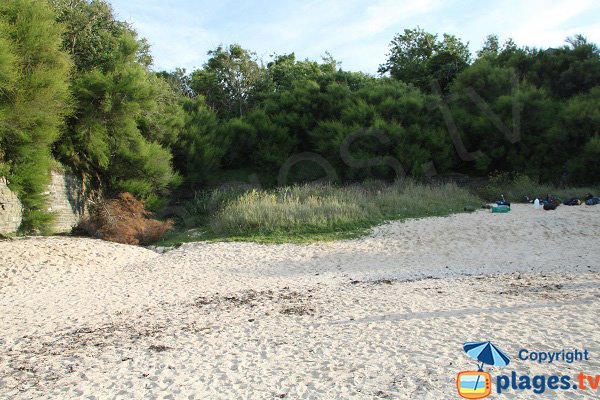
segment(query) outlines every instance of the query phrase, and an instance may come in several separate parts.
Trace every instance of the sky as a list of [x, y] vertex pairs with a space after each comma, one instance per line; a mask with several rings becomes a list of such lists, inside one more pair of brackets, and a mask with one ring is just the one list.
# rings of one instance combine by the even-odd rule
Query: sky
[[147, 38], [151, 46], [155, 70], [171, 70], [181, 66], [189, 71], [201, 67], [208, 59], [207, 52], [219, 46], [237, 43], [254, 52], [263, 61], [268, 62], [273, 54], [295, 53], [298, 59], [320, 60], [327, 51], [339, 62], [344, 70], [359, 71], [376, 74], [378, 66], [385, 61], [390, 42], [396, 33], [418, 26], [429, 32], [454, 34], [468, 44], [474, 54], [481, 46], [488, 34], [497, 34], [502, 42], [511, 37], [519, 46], [542, 47], [557, 47], [563, 44], [566, 37], [581, 33], [594, 43], [600, 44], [600, 0], [543, 1], [535, 0], [491, 0], [487, 1], [429, 0], [319, 0], [242, 1], [158, 0], [110, 0], [119, 19], [131, 23], [140, 36]]

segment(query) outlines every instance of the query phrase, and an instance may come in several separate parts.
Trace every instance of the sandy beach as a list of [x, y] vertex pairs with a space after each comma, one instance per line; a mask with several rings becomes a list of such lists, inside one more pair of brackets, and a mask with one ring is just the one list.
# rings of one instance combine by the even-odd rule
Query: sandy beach
[[[507, 367], [485, 367], [492, 374], [561, 375], [600, 374], [600, 206], [559, 207], [556, 211], [545, 212], [517, 204], [509, 214], [492, 214], [487, 210], [445, 217], [393, 222], [377, 227], [369, 236], [354, 240], [301, 245], [264, 245], [252, 243], [190, 243], [162, 254], [143, 248], [73, 237], [18, 238], [0, 243], [0, 399], [56, 398], [119, 399], [131, 398], [194, 399], [458, 399], [455, 381], [457, 372], [476, 369], [476, 363], [462, 351], [463, 342], [491, 340], [514, 359]], [[588, 349], [589, 361], [541, 363], [516, 358], [519, 350], [544, 351]], [[597, 398], [599, 391], [586, 390], [546, 391], [546, 398]], [[507, 390], [500, 396], [494, 393], [490, 398], [534, 398], [530, 390]]]

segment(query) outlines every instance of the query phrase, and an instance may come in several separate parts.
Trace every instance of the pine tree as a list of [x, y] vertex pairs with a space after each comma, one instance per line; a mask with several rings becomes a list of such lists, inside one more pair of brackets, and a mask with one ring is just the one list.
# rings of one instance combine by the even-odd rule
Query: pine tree
[[136, 33], [126, 24], [115, 19], [109, 3], [103, 1], [72, 0], [52, 0], [60, 22], [65, 23], [64, 48], [71, 53], [76, 65], [71, 85], [75, 101], [75, 112], [69, 121], [66, 133], [55, 148], [59, 160], [79, 172], [92, 178], [92, 184], [110, 194], [115, 192], [128, 191], [140, 198], [151, 208], [158, 208], [165, 198], [169, 188], [179, 183], [180, 178], [172, 169], [169, 146], [174, 143], [183, 125], [183, 117], [181, 107], [169, 92], [170, 88], [157, 76], [149, 70], [150, 58], [146, 42], [137, 38]]
[[47, 187], [51, 162], [51, 146], [58, 139], [65, 116], [70, 112], [68, 80], [71, 63], [68, 55], [61, 50], [61, 26], [55, 22], [55, 15], [45, 1], [25, 0], [6, 0], [0, 4], [0, 173], [8, 176], [11, 188], [18, 194], [24, 207], [24, 215], [21, 229], [26, 232], [48, 230], [52, 217], [48, 212], [44, 193]]

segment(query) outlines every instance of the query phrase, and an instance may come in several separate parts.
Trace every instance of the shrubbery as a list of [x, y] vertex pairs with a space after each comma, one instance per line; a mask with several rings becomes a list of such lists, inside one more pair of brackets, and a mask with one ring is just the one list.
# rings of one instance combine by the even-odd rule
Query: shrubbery
[[423, 185], [409, 181], [390, 185], [383, 182], [373, 181], [365, 185], [338, 186], [329, 184], [307, 184], [268, 190], [250, 190], [236, 196], [218, 194], [213, 198], [207, 198], [213, 205], [209, 210], [208, 223], [214, 234], [221, 236], [231, 236], [280, 235], [293, 237], [314, 234], [346, 235], [350, 233], [362, 232], [366, 229], [385, 220], [442, 215], [463, 211], [466, 206], [470, 209], [479, 207], [482, 202], [468, 191], [453, 184], [437, 185]]

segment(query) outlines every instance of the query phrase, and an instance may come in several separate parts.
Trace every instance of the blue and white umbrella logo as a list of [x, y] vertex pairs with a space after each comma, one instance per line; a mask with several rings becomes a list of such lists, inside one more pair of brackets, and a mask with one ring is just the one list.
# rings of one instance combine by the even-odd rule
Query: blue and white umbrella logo
[[[486, 364], [494, 366], [505, 366], [509, 364], [512, 359], [508, 356], [492, 343], [488, 341], [484, 342], [468, 342], [464, 344], [463, 349], [467, 354], [481, 363], [478, 367], [478, 371], [483, 371], [483, 365]], [[474, 388], [477, 388], [481, 375], [478, 375]]]
[[494, 366], [505, 366], [509, 364], [512, 359], [508, 356], [492, 343], [488, 341], [486, 342], [466, 342], [463, 347], [465, 352], [470, 356], [480, 362], [479, 371], [483, 371], [483, 364], [486, 364]]

